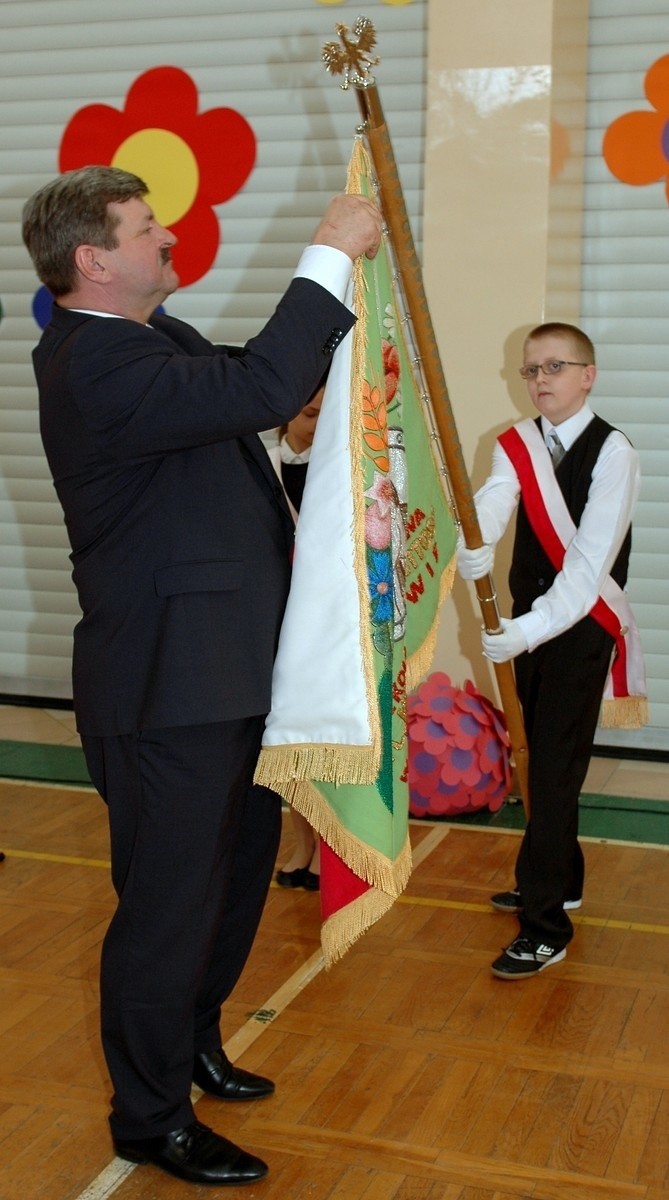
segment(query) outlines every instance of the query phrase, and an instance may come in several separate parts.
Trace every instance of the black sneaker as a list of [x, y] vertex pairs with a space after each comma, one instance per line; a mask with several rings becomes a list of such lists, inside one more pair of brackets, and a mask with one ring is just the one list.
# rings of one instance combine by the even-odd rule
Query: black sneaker
[[537, 943], [521, 935], [509, 945], [500, 957], [491, 964], [492, 973], [501, 979], [510, 980], [521, 979], [540, 972], [553, 963], [563, 960], [566, 956], [566, 948], [555, 948], [542, 943]]
[[[520, 912], [523, 907], [519, 891], [511, 890], [493, 895], [490, 899], [490, 903], [496, 910], [512, 914]], [[582, 899], [575, 899], [571, 900], [566, 900], [563, 904], [563, 910], [573, 910], [580, 909], [582, 905]]]
[[517, 913], [522, 910], [522, 903], [519, 891], [511, 890], [493, 895], [490, 899], [490, 903], [496, 910], [512, 914]]

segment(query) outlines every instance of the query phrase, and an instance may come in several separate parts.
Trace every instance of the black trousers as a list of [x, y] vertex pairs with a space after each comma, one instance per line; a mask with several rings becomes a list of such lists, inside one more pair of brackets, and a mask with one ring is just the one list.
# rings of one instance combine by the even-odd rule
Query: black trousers
[[561, 949], [573, 938], [573, 925], [562, 907], [565, 900], [581, 898], [584, 879], [584, 859], [578, 840], [579, 797], [590, 760], [598, 716], [613, 649], [613, 639], [589, 616], [566, 632], [515, 660], [516, 681], [525, 721], [529, 755], [529, 792], [531, 813], [516, 862], [516, 882], [524, 906], [518, 918], [522, 935]]
[[263, 716], [225, 723], [145, 731], [140, 734], [106, 738], [81, 738], [92, 781], [108, 805], [111, 841], [112, 879], [119, 901], [103, 944], [101, 967], [101, 1026], [103, 1047], [114, 1090], [110, 1123], [114, 1138], [161, 1136], [194, 1120], [190, 1094], [194, 1054], [219, 1049], [221, 1007], [241, 974], [258, 926], [276, 858], [281, 830], [280, 800], [272, 791], [251, 785], [264, 725]]

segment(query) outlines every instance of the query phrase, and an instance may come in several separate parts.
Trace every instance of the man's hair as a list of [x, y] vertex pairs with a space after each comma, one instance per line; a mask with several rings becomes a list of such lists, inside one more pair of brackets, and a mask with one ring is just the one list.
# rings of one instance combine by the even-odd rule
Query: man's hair
[[567, 323], [557, 322], [548, 322], [535, 327], [525, 338], [524, 347], [532, 340], [539, 337], [548, 336], [559, 336], [569, 340], [572, 347], [572, 352], [588, 365], [594, 365], [596, 361], [594, 345], [589, 337], [578, 327]]
[[150, 190], [138, 176], [117, 168], [106, 166], [88, 166], [64, 173], [41, 188], [26, 202], [23, 210], [22, 235], [39, 278], [54, 296], [62, 296], [74, 290], [76, 283], [74, 254], [77, 247], [85, 244], [111, 250], [118, 246], [115, 229], [119, 222], [119, 215], [109, 213], [108, 204], [143, 196]]

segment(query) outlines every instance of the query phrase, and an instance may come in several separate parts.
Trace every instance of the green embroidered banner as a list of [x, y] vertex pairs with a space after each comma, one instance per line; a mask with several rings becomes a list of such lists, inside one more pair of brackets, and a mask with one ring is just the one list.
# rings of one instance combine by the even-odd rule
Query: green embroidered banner
[[[322, 937], [326, 959], [332, 963], [390, 906], [406, 885], [411, 869], [408, 818], [406, 694], [431, 667], [440, 603], [453, 584], [456, 527], [433, 453], [425, 398], [421, 396], [405, 335], [404, 313], [394, 285], [391, 248], [384, 242], [375, 260], [357, 259], [354, 272], [353, 304], [358, 320], [346, 353], [346, 370], [332, 368], [312, 453], [297, 531], [295, 575], [278, 658], [272, 711], [256, 778], [282, 793], [314, 826], [322, 837], [321, 875]], [[360, 139], [356, 140], [349, 168], [348, 191], [373, 196], [368, 155]], [[328, 580], [334, 555], [337, 571], [351, 576], [341, 592], [342, 606], [323, 606], [313, 580]], [[304, 641], [322, 656], [309, 683], [310, 664]], [[295, 694], [304, 692], [304, 713], [296, 715]], [[344, 443], [347, 470], [341, 469]]]

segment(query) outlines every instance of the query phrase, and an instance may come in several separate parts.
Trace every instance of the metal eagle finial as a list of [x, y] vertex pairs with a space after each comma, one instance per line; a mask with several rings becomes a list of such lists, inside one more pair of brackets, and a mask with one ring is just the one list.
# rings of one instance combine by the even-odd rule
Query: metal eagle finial
[[350, 84], [360, 87], [365, 87], [375, 83], [369, 69], [380, 62], [379, 56], [372, 57], [369, 52], [376, 46], [376, 33], [372, 21], [365, 17], [358, 17], [352, 28], [353, 38], [349, 37], [349, 27], [338, 22], [335, 29], [341, 40], [341, 46], [334, 42], [328, 42], [323, 47], [322, 58], [327, 70], [334, 74], [344, 74], [344, 80], [340, 86], [343, 90], [347, 90]]

